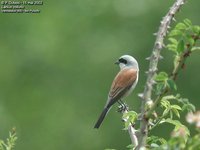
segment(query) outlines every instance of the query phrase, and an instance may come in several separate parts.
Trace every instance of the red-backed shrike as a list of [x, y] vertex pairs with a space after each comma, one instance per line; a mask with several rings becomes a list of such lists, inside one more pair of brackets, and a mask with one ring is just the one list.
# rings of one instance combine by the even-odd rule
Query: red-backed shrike
[[106, 104], [101, 114], [94, 127], [95, 128], [99, 128], [106, 115], [110, 109], [112, 105], [118, 101], [119, 100], [127, 96], [132, 92], [136, 85], [138, 81], [139, 74], [139, 68], [138, 63], [136, 60], [136, 59], [129, 55], [122, 55], [115, 64], [118, 64], [120, 68], [120, 70], [119, 72], [114, 79], [110, 90]]

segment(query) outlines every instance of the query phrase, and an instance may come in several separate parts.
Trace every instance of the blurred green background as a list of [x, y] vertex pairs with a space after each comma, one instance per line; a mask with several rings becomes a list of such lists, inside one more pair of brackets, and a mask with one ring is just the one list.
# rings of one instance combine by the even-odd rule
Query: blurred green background
[[[145, 72], [148, 67], [148, 62], [144, 59], [150, 55], [155, 39], [153, 35], [158, 29], [161, 19], [175, 0], [103, 0], [99, 1], [91, 0], [61, 0], [59, 1], [44, 1], [44, 6], [32, 6], [41, 10], [41, 14], [0, 14], [0, 138], [6, 138], [10, 129], [15, 126], [17, 129], [18, 138], [15, 150], [87, 150], [91, 149], [96, 150], [101, 150], [107, 148], [115, 148], [119, 150], [124, 149], [130, 142], [128, 134], [122, 130], [123, 126], [120, 114], [116, 113], [117, 106], [113, 107], [99, 130], [93, 129], [94, 124], [100, 113], [105, 103], [110, 85], [114, 76], [118, 72], [119, 68], [113, 64], [121, 55], [126, 54], [132, 55], [139, 61], [140, 67], [140, 76], [139, 83], [133, 94], [125, 100], [133, 110], [140, 111], [140, 100], [136, 95], [143, 91], [146, 78]], [[187, 62], [186, 70], [181, 73], [177, 83], [178, 87], [178, 91], [183, 97], [187, 97], [196, 105], [197, 109], [200, 107], [199, 80], [199, 69], [200, 61], [198, 52], [195, 52]], [[199, 12], [200, 0], [187, 1], [188, 2], [175, 17], [179, 22], [188, 17], [195, 24], [200, 25]], [[159, 64], [159, 69], [170, 71], [172, 68], [172, 53], [168, 51], [162, 51], [164, 58]], [[169, 136], [171, 132], [167, 132], [166, 128], [160, 127], [155, 131], [155, 135], [162, 135]]]

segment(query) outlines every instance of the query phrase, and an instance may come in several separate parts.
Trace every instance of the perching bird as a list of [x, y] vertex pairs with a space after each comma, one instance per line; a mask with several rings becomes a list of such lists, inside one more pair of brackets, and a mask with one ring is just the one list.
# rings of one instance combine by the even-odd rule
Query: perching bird
[[136, 59], [129, 55], [122, 55], [115, 64], [118, 64], [120, 68], [120, 70], [119, 72], [114, 79], [110, 90], [106, 104], [103, 110], [94, 127], [95, 128], [99, 128], [105, 117], [108, 112], [113, 104], [114, 104], [118, 101], [127, 96], [132, 92], [136, 85], [138, 81], [139, 73], [139, 68], [138, 63], [136, 60]]

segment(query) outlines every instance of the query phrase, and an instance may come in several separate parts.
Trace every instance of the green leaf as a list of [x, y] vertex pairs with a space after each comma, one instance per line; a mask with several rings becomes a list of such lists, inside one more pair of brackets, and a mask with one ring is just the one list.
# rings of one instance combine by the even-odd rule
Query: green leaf
[[169, 34], [170, 37], [174, 36], [178, 36], [183, 34], [182, 31], [178, 30], [174, 30], [176, 29], [172, 30]]
[[131, 118], [133, 122], [136, 118], [137, 119], [138, 114], [134, 111], [130, 111], [126, 113], [124, 113], [122, 117], [125, 118]]
[[177, 50], [177, 45], [173, 44], [169, 44], [168, 43], [167, 48], [172, 51], [177, 53], [176, 48]]
[[171, 43], [172, 44], [168, 44], [167, 47], [168, 49], [174, 52], [176, 52], [177, 47], [178, 43], [178, 41], [174, 38], [170, 38], [168, 39]]
[[185, 103], [189, 103], [189, 100], [186, 98], [180, 98], [181, 101]]
[[188, 27], [192, 26], [192, 22], [188, 19], [186, 19], [183, 21]]
[[167, 116], [169, 112], [169, 109], [165, 109], [163, 112], [162, 116]]
[[177, 100], [178, 102], [183, 104], [182, 110], [184, 111], [185, 110], [189, 111], [187, 112], [194, 111], [195, 111], [195, 106], [189, 102], [190, 101], [186, 98], [181, 98], [180, 95], [175, 96], [177, 97]]
[[9, 136], [6, 140], [5, 142], [2, 140], [0, 140], [0, 150], [10, 150], [14, 148], [16, 140], [17, 140], [15, 128], [13, 128], [12, 131], [9, 132]]
[[169, 123], [177, 127], [178, 127], [182, 126], [181, 122], [177, 120], [173, 120], [169, 118], [164, 121], [168, 123]]
[[190, 133], [190, 132], [188, 128], [179, 121], [177, 120], [173, 120], [169, 118], [164, 121], [165, 122], [169, 123], [175, 126], [174, 130], [176, 131], [180, 129], [181, 128], [183, 128], [185, 131], [187, 136], [188, 135], [189, 137]]
[[173, 119], [173, 114], [172, 110], [169, 111], [170, 115], [170, 118]]
[[160, 73], [156, 75], [155, 80], [159, 82], [160, 81], [164, 81], [168, 79], [168, 74], [165, 72], [160, 72]]
[[147, 143], [149, 143], [151, 145], [153, 143], [160, 145], [161, 144], [165, 144], [168, 142], [163, 138], [161, 138], [157, 136], [151, 136], [147, 138]]
[[123, 114], [123, 118], [130, 117], [134, 117], [135, 118], [136, 117], [137, 119], [137, 113], [134, 111], [128, 111], [128, 112]]
[[158, 83], [157, 82], [156, 88], [156, 92], [155, 90], [156, 95], [157, 95], [161, 94], [165, 87], [165, 84], [162, 82]]
[[123, 118], [128, 120], [125, 122], [125, 126], [124, 130], [127, 130], [130, 124], [134, 123], [137, 119], [138, 116], [136, 112], [134, 111], [130, 111], [128, 112], [123, 114]]
[[176, 109], [172, 109], [173, 113], [179, 118], [180, 118], [180, 115], [178, 110]]
[[167, 100], [171, 100], [176, 99], [178, 98], [173, 95], [166, 95], [168, 96], [165, 96], [161, 99]]
[[194, 105], [190, 103], [188, 104], [184, 104], [182, 108], [184, 110], [186, 110], [190, 112], [190, 111], [194, 112], [196, 110]]
[[177, 110], [182, 110], [182, 108], [178, 105], [172, 105], [171, 108], [173, 108]]
[[159, 145], [155, 143], [151, 143], [151, 148], [158, 148], [159, 146]]
[[187, 28], [187, 26], [183, 23], [178, 23], [175, 27], [175, 29], [179, 30], [183, 30]]
[[177, 51], [178, 53], [182, 53], [184, 50], [184, 41], [182, 40], [180, 40], [177, 46]]
[[193, 46], [195, 41], [194, 40], [190, 35], [187, 39], [187, 40], [191, 47]]
[[161, 102], [161, 106], [165, 106], [163, 107], [168, 108], [170, 107], [170, 102], [167, 100], [162, 99]]
[[199, 34], [200, 32], [200, 26], [195, 25], [195, 26], [192, 27], [192, 31], [196, 34]]
[[183, 128], [185, 131], [187, 136], [188, 135], [189, 136], [190, 135], [190, 131], [189, 130], [185, 125], [181, 124], [174, 127], [176, 128], [174, 130], [176, 131], [180, 129], [181, 128]]
[[169, 79], [168, 78], [167, 83], [168, 87], [173, 90], [177, 90], [177, 87], [174, 81], [175, 80]]
[[194, 105], [190, 103], [188, 105], [190, 110], [192, 111], [196, 111], [196, 109]]
[[200, 50], [200, 47], [192, 47], [191, 51], [193, 51]]
[[177, 45], [178, 43], [178, 41], [174, 38], [170, 38], [168, 39], [172, 44]]
[[189, 136], [190, 134], [190, 130], [184, 125], [181, 126], [185, 129], [187, 135]]

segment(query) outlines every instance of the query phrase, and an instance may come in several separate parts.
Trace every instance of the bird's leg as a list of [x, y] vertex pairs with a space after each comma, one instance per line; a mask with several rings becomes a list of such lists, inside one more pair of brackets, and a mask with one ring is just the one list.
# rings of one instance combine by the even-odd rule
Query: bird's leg
[[118, 109], [117, 111], [122, 113], [124, 110], [124, 106], [122, 102], [118, 100], [117, 103], [119, 104]]
[[122, 102], [118, 100], [117, 102], [120, 106], [124, 104], [120, 103]]
[[[118, 101], [117, 101], [120, 106], [118, 108], [118, 112], [124, 113], [125, 111], [128, 112], [129, 110], [128, 105], [121, 100], [120, 98]], [[133, 128], [134, 126], [136, 125], [132, 122], [130, 122]]]
[[127, 104], [121, 101], [123, 100], [119, 99], [119, 101], [122, 105], [124, 111], [127, 110], [125, 111], [130, 111], [127, 109], [129, 109]]
[[119, 103], [118, 110], [116, 111], [121, 112], [123, 111], [123, 103], [122, 105], [121, 101], [117, 101], [118, 105]]
[[125, 103], [121, 101], [121, 99], [117, 101], [119, 105], [118, 110], [118, 112], [121, 112], [128, 111], [128, 107], [126, 103], [125, 105]]

